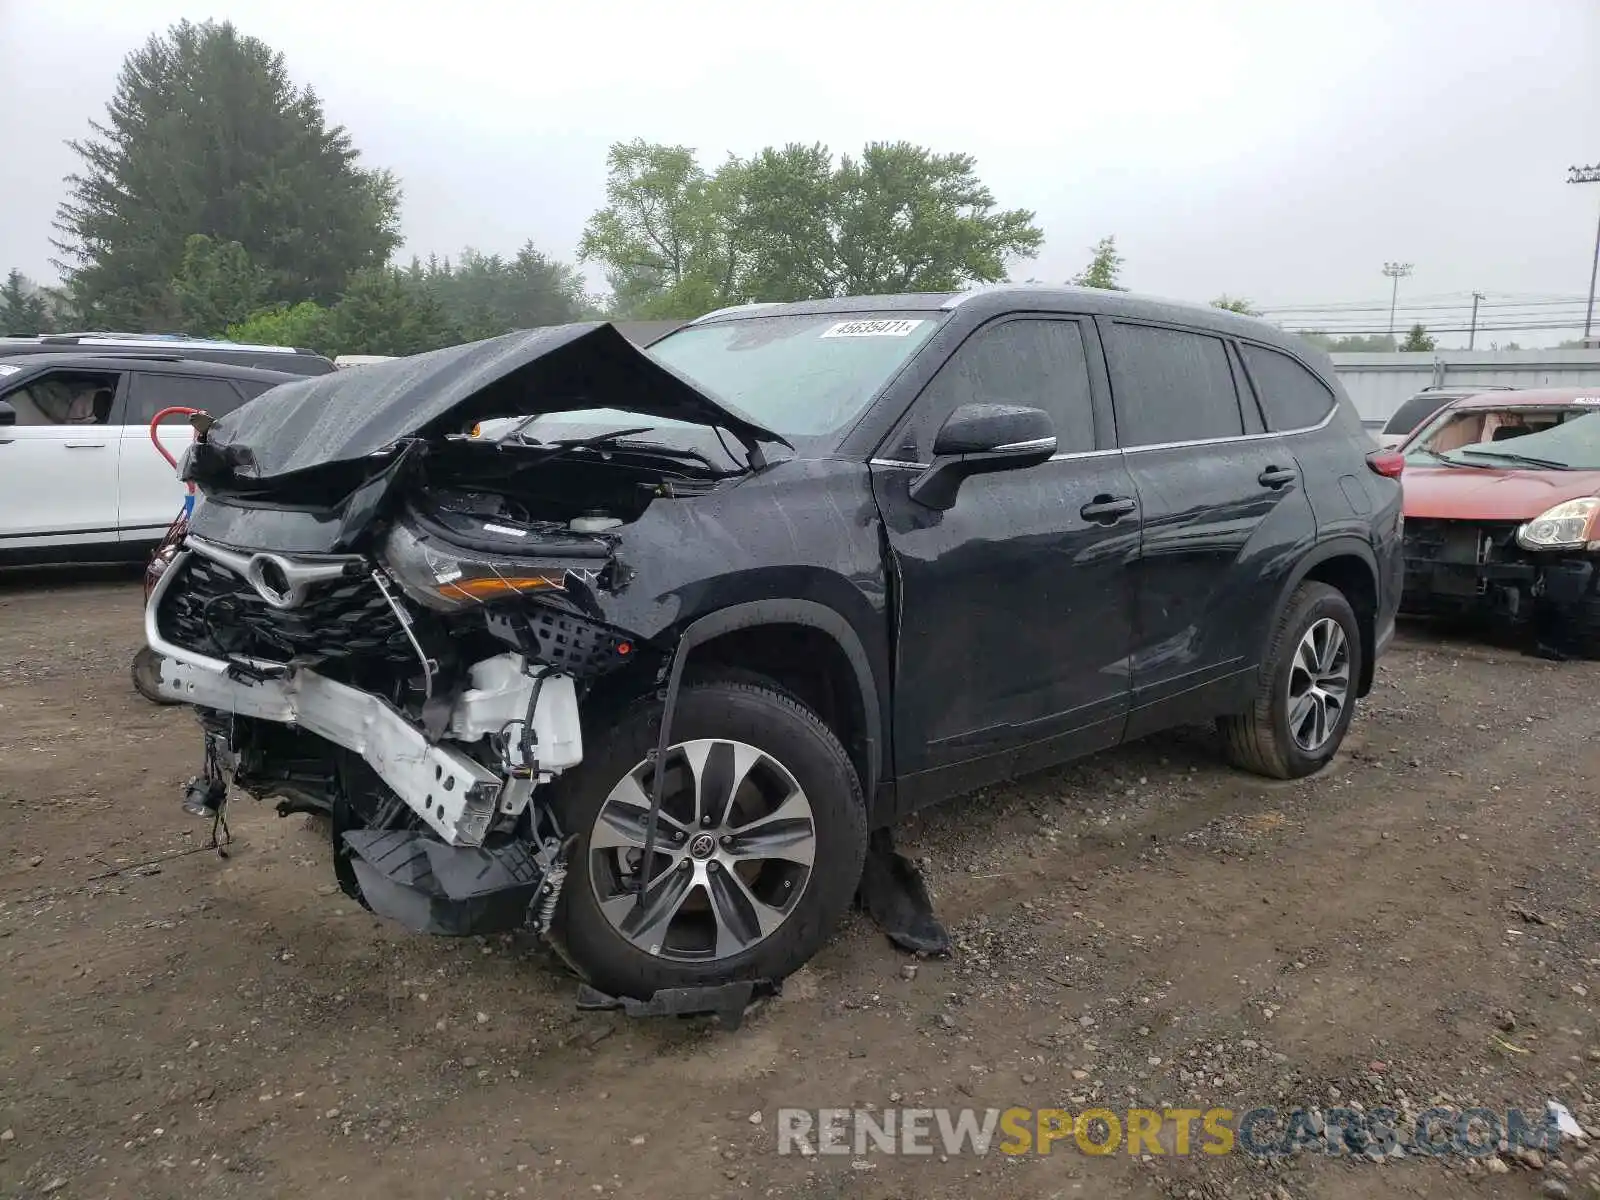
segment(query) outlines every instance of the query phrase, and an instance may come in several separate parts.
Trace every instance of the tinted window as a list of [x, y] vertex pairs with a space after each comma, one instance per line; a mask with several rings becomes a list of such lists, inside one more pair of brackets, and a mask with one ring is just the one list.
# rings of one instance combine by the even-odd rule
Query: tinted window
[[118, 381], [116, 373], [56, 371], [35, 378], [23, 386], [6, 393], [3, 398], [15, 409], [16, 424], [25, 426], [105, 424], [109, 421]]
[[[136, 372], [131, 379], [125, 424], [148, 424], [158, 412], [167, 407], [183, 407], [200, 409], [215, 417], [220, 417], [240, 406], [242, 399], [228, 380], [194, 375], [172, 375]], [[176, 415], [171, 421], [181, 422], [186, 419]]]
[[1093, 450], [1095, 443], [1089, 372], [1081, 327], [1074, 321], [1023, 319], [988, 327], [969, 337], [935, 376], [918, 400], [906, 437], [896, 440], [896, 455], [923, 462], [931, 458], [934, 435], [955, 408], [967, 403], [1006, 403], [1042, 409], [1052, 417], [1059, 453]]
[[1277, 351], [1245, 344], [1240, 347], [1248, 370], [1254, 381], [1269, 428], [1274, 431], [1301, 429], [1318, 424], [1335, 404], [1335, 397], [1316, 376], [1297, 361]]
[[1383, 429], [1384, 434], [1408, 434], [1417, 428], [1422, 422], [1450, 400], [1450, 397], [1432, 393], [1422, 393], [1412, 397], [1402, 404]]
[[1220, 338], [1167, 328], [1118, 324], [1114, 328], [1111, 350], [1114, 400], [1119, 441], [1123, 447], [1237, 436], [1244, 432], [1241, 411], [1224, 343]]
[[251, 380], [232, 380], [233, 386], [242, 393], [246, 401], [251, 400], [266, 391], [274, 387], [279, 386], [279, 382], [266, 382]]

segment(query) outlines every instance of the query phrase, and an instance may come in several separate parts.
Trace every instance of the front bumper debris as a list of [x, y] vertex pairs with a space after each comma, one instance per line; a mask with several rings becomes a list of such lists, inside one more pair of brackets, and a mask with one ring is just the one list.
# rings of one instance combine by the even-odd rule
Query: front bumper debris
[[1569, 609], [1591, 590], [1593, 569], [1587, 558], [1533, 553], [1521, 549], [1514, 540], [1518, 523], [1431, 519], [1407, 520], [1404, 545], [1405, 573], [1402, 609], [1416, 614], [1449, 614], [1493, 616], [1519, 623], [1535, 616], [1536, 610]]
[[363, 902], [374, 914], [394, 920], [417, 933], [447, 936], [483, 935], [514, 931], [526, 924], [531, 907], [547, 877], [527, 845], [516, 841], [492, 848], [447, 845], [417, 830], [350, 830], [342, 834]]
[[164, 697], [205, 708], [302, 728], [360, 756], [389, 788], [450, 847], [479, 847], [498, 813], [515, 816], [526, 807], [535, 784], [582, 760], [582, 749], [575, 690], [570, 676], [553, 674], [538, 679], [524, 671], [521, 656], [506, 654], [476, 665], [471, 672], [471, 686], [455, 698], [446, 728], [460, 742], [471, 742], [532, 716], [539, 751], [537, 763], [513, 763], [502, 773], [482, 764], [456, 745], [431, 741], [425, 732], [383, 698], [329, 678], [309, 668], [250, 659], [236, 664], [187, 649], [163, 637], [159, 619], [162, 597], [181, 572], [185, 550], [156, 581], [145, 612], [148, 644], [163, 657], [159, 690]]

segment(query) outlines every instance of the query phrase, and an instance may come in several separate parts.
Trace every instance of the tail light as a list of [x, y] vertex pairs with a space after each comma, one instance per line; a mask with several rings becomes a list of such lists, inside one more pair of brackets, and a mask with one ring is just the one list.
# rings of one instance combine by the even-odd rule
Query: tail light
[[1367, 455], [1367, 463], [1372, 471], [1384, 477], [1399, 479], [1403, 473], [1405, 462], [1404, 456], [1396, 450], [1386, 449], [1373, 452]]

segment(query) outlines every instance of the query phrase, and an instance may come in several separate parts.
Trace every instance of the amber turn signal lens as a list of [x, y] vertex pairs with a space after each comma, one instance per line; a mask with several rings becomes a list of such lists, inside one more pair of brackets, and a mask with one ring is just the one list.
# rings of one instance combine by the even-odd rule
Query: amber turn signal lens
[[484, 600], [536, 590], [554, 588], [559, 586], [547, 576], [502, 577], [493, 576], [473, 579], [465, 579], [439, 585], [438, 590], [441, 595], [470, 600]]

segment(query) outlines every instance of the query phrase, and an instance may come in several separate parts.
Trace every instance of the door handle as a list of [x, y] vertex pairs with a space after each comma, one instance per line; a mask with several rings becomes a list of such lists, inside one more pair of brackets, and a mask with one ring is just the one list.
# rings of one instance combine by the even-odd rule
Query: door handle
[[1080, 515], [1084, 520], [1109, 525], [1136, 511], [1137, 503], [1132, 497], [1117, 497], [1101, 494], [1080, 508]]
[[105, 442], [65, 442], [65, 447], [69, 449], [96, 448], [103, 448], [108, 444]]
[[1288, 468], [1268, 467], [1258, 477], [1258, 482], [1263, 486], [1274, 489], [1279, 489], [1294, 481], [1297, 477], [1297, 471]]

